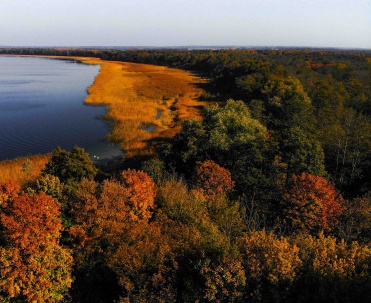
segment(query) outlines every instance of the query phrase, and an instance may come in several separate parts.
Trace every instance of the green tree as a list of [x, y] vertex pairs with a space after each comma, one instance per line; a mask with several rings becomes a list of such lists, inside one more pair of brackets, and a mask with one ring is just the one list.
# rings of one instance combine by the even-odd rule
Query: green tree
[[281, 135], [282, 139], [281, 144], [282, 159], [287, 165], [287, 178], [289, 179], [293, 173], [294, 174], [298, 175], [304, 172], [319, 176], [327, 176], [324, 163], [325, 157], [322, 146], [319, 141], [299, 127], [293, 127]]
[[266, 117], [266, 124], [269, 129], [280, 131], [284, 131], [295, 126], [299, 126], [306, 131], [313, 132], [315, 123], [314, 109], [312, 105], [311, 101], [300, 82], [297, 78], [291, 76], [287, 77], [275, 76], [272, 75], [263, 88]]
[[232, 178], [236, 183], [236, 191], [240, 194], [245, 194], [250, 200], [258, 201], [261, 210], [268, 214], [273, 202], [277, 200], [280, 194], [277, 180], [282, 171], [281, 163], [277, 156], [277, 146], [264, 126], [258, 121], [252, 118], [248, 107], [241, 101], [229, 100], [224, 107], [214, 106], [204, 109], [204, 120], [200, 121], [196, 120], [185, 122], [179, 134], [175, 136], [173, 143], [167, 153], [166, 160], [176, 166], [180, 173], [184, 173], [190, 180], [194, 173], [198, 161], [211, 160], [230, 171]]
[[50, 161], [46, 165], [45, 169], [43, 171], [43, 175], [48, 174], [53, 175], [59, 178], [61, 182], [71, 185], [76, 186], [83, 178], [92, 179], [96, 176], [97, 170], [92, 161], [89, 157], [89, 154], [82, 148], [76, 146], [70, 151], [63, 150], [59, 147], [53, 152]]

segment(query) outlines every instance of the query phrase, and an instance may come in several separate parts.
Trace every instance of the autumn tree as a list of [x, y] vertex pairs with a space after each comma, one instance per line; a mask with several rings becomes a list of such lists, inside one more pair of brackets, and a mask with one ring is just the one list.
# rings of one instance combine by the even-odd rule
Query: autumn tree
[[149, 223], [142, 221], [133, 223], [130, 228], [125, 234], [118, 246], [117, 250], [111, 252], [108, 257], [108, 266], [116, 275], [120, 289], [120, 302], [175, 302], [177, 295], [177, 272], [178, 266], [174, 249], [170, 235], [164, 234], [160, 223], [154, 222]]
[[5, 203], [10, 201], [17, 197], [20, 191], [20, 185], [17, 183], [11, 180], [1, 185], [0, 186], [0, 206], [1, 206]]
[[1, 290], [0, 297], [28, 302], [57, 302], [62, 300], [72, 282], [71, 274], [73, 261], [69, 250], [62, 247], [59, 243], [62, 227], [59, 217], [60, 213], [58, 203], [51, 197], [43, 193], [30, 196], [26, 194], [8, 199], [1, 209], [0, 220], [4, 235], [5, 243], [0, 249], [0, 282]]
[[155, 190], [155, 185], [153, 181], [149, 175], [143, 171], [138, 171], [129, 169], [122, 172], [121, 177], [121, 181], [123, 185], [127, 191], [125, 198], [125, 203], [130, 207], [132, 216], [134, 216], [140, 219], [149, 219], [151, 215], [150, 209], [154, 206]]
[[128, 226], [129, 213], [124, 201], [126, 190], [117, 181], [105, 181], [103, 185], [91, 180], [83, 179], [76, 192], [73, 201], [71, 210], [72, 224], [69, 230], [71, 237], [70, 241], [73, 246], [73, 250], [75, 262], [75, 275], [76, 279], [73, 285], [72, 292], [73, 297], [80, 298], [81, 302], [98, 302], [103, 299], [110, 300], [117, 299], [117, 282], [114, 274], [107, 266], [107, 254], [118, 242], [122, 233]]
[[[76, 282], [74, 286], [74, 296], [85, 296], [84, 302], [90, 302], [99, 298], [116, 298], [119, 286], [116, 281], [115, 270], [108, 265], [110, 259], [117, 255], [117, 251], [130, 236], [138, 226], [145, 226], [152, 214], [150, 209], [154, 204], [155, 191], [152, 179], [145, 173], [141, 171], [129, 170], [122, 172], [120, 180], [106, 180], [100, 184], [94, 181], [85, 179], [81, 182], [76, 192], [71, 211], [72, 217], [72, 224], [70, 231], [75, 248], [76, 270]], [[103, 284], [106, 289], [101, 289]], [[93, 274], [97, 272], [101, 275]], [[94, 288], [94, 292], [89, 291]]]
[[234, 187], [234, 183], [235, 183], [232, 179], [231, 174], [228, 170], [220, 166], [212, 160], [208, 160], [203, 162], [197, 162], [196, 172], [197, 176], [197, 186], [204, 191], [205, 195], [211, 198], [223, 194], [229, 194]]
[[246, 274], [247, 280], [246, 295], [246, 299], [250, 297], [256, 302], [265, 301], [269, 302], [270, 300], [275, 301], [276, 298], [280, 298], [280, 301], [287, 296], [289, 287], [292, 286], [298, 275], [302, 262], [299, 257], [299, 248], [295, 245], [290, 244], [286, 238], [279, 238], [272, 233], [263, 230], [249, 233], [241, 239], [241, 250], [243, 254], [243, 264]]
[[357, 242], [347, 243], [343, 240], [337, 240], [336, 238], [320, 233], [318, 237], [305, 234], [301, 234], [295, 237], [293, 241], [299, 248], [299, 254], [303, 264], [296, 286], [291, 298], [293, 302], [342, 302], [346, 303], [355, 302], [368, 302], [371, 291], [371, 285], [369, 277], [370, 273], [369, 269], [371, 258], [371, 251], [370, 247], [359, 245]]
[[330, 231], [334, 229], [343, 210], [344, 199], [342, 197], [336, 190], [334, 186], [325, 179], [321, 177], [305, 173], [298, 176], [294, 175], [287, 191], [284, 195], [284, 200], [282, 203], [283, 213], [283, 217], [290, 225], [295, 230], [307, 231], [316, 233], [321, 230]]

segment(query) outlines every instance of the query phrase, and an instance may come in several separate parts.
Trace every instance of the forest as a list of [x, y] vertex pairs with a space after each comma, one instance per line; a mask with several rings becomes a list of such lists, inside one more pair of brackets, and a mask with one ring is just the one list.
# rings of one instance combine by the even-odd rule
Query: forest
[[202, 108], [202, 119], [190, 119], [183, 121], [179, 132], [172, 137], [153, 142], [154, 154], [138, 158], [127, 158], [123, 168], [110, 171], [98, 169], [84, 150], [76, 146], [71, 152], [56, 147], [39, 176], [20, 185], [12, 179], [0, 185], [0, 302], [178, 302], [369, 302], [371, 293], [371, 51], [323, 50], [137, 50], [0, 48], [0, 54], [95, 57], [106, 60], [162, 65], [191, 71], [208, 80], [198, 85], [205, 91], [199, 97], [200, 102], [208, 101], [210, 105]]

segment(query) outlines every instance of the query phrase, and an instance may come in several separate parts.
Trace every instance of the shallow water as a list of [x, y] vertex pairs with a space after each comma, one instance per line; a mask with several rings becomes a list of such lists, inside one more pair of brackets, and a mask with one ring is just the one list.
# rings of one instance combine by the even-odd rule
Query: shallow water
[[76, 145], [83, 147], [91, 154], [92, 159], [99, 157], [99, 159], [123, 155], [119, 147], [105, 139], [110, 130], [109, 125], [100, 118], [106, 111], [105, 106], [90, 106], [83, 103], [87, 93], [87, 89], [93, 82], [95, 77], [99, 71], [99, 66], [83, 64], [72, 61], [36, 58], [12, 57], [0, 57], [0, 160], [16, 158], [16, 157], [47, 153], [60, 146], [64, 149], [70, 150]]

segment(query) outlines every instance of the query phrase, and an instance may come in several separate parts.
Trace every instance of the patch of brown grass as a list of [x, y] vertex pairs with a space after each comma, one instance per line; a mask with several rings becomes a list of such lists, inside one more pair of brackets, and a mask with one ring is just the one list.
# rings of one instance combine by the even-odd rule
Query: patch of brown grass
[[50, 160], [50, 155], [37, 155], [26, 157], [13, 159], [0, 162], [0, 185], [10, 180], [16, 181], [18, 183], [22, 186], [29, 182], [35, 181], [40, 175], [46, 164]]
[[102, 66], [93, 84], [88, 90], [89, 95], [86, 99], [87, 104], [106, 104], [108, 108], [107, 118], [114, 120], [114, 127], [110, 138], [120, 143], [127, 156], [150, 155], [152, 151], [151, 141], [172, 137], [179, 131], [181, 121], [189, 118], [200, 117], [200, 109], [207, 103], [198, 101], [198, 97], [203, 91], [195, 85], [202, 80], [186, 71], [151, 65], [122, 62], [102, 61], [95, 59], [81, 60], [88, 63], [97, 63]]

